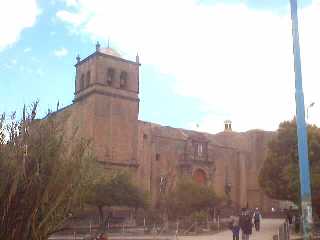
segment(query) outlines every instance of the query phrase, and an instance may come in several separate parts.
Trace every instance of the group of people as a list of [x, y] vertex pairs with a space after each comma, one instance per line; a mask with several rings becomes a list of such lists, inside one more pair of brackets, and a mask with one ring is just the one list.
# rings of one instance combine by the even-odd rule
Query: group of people
[[293, 210], [292, 207], [290, 207], [287, 211], [287, 209], [285, 210], [286, 214], [286, 221], [289, 225], [291, 229], [294, 225], [294, 230], [297, 234], [300, 230], [300, 219], [299, 212], [297, 212], [296, 210], [295, 215]]
[[252, 234], [252, 229], [254, 225], [256, 231], [260, 231], [261, 214], [258, 209], [255, 209], [254, 212], [253, 212], [246, 208], [242, 208], [241, 212], [239, 216], [233, 216], [231, 217], [230, 226], [233, 236], [233, 240], [239, 240], [240, 231], [241, 229], [242, 235], [242, 240], [248, 240], [250, 235]]

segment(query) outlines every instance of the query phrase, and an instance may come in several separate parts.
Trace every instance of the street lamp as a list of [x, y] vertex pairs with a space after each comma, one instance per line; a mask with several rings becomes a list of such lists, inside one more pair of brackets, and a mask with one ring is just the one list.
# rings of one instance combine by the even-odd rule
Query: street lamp
[[307, 121], [309, 118], [309, 108], [313, 107], [315, 104], [315, 102], [311, 102], [307, 107], [307, 112], [306, 117]]

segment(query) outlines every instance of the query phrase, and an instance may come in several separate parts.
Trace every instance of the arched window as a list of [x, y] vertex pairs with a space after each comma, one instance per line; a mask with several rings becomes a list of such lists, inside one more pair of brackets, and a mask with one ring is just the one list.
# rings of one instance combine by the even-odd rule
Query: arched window
[[83, 90], [84, 88], [84, 74], [82, 74], [80, 80], [80, 86], [79, 90]]
[[111, 85], [114, 80], [114, 78], [115, 72], [113, 68], [108, 68], [107, 72], [106, 81], [108, 85]]
[[86, 87], [89, 87], [90, 83], [91, 74], [90, 71], [88, 71], [86, 77]]
[[126, 86], [127, 82], [127, 74], [128, 76], [127, 72], [123, 71], [122, 71], [120, 75], [120, 87], [124, 88]]

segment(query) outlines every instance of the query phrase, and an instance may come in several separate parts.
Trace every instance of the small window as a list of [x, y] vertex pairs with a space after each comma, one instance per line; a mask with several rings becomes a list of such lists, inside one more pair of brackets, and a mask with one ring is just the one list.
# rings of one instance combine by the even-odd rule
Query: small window
[[198, 145], [198, 149], [199, 147], [198, 152], [202, 154], [203, 152], [203, 146], [204, 145], [200, 144]]
[[198, 144], [197, 147], [197, 151], [199, 156], [200, 155], [201, 156], [203, 152], [203, 145], [202, 144]]
[[115, 72], [113, 68], [108, 68], [107, 73], [107, 78], [106, 80], [108, 85], [111, 85], [114, 80], [114, 76]]
[[82, 74], [80, 80], [80, 89], [79, 90], [85, 89], [84, 88], [84, 74]]
[[126, 86], [127, 82], [127, 72], [123, 71], [122, 71], [120, 75], [120, 87], [122, 87], [122, 88]]
[[195, 150], [196, 154], [198, 157], [202, 157], [204, 155], [204, 151], [205, 151], [203, 143], [196, 143], [195, 146]]
[[160, 159], [160, 154], [158, 153], [156, 153], [156, 160], [159, 161]]
[[167, 183], [167, 177], [165, 176], [160, 176], [159, 182], [160, 188], [160, 192], [162, 193], [166, 191]]
[[88, 71], [86, 77], [86, 87], [89, 87], [90, 83], [91, 75], [90, 71]]

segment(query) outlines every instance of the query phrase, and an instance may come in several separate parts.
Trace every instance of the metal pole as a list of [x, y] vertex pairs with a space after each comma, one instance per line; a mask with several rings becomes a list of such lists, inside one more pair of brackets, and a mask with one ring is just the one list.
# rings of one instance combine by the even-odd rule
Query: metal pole
[[292, 31], [293, 43], [294, 62], [295, 80], [295, 85], [296, 91], [295, 95], [296, 101], [296, 121], [297, 125], [298, 145], [298, 149], [300, 172], [300, 182], [301, 204], [302, 214], [303, 232], [303, 236], [304, 240], [311, 239], [312, 217], [311, 190], [310, 187], [310, 175], [308, 155], [307, 136], [305, 117], [304, 98], [302, 86], [302, 80], [301, 65], [300, 56], [299, 35], [298, 28], [297, 5], [297, 0], [290, 0], [291, 8]]

